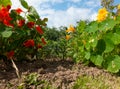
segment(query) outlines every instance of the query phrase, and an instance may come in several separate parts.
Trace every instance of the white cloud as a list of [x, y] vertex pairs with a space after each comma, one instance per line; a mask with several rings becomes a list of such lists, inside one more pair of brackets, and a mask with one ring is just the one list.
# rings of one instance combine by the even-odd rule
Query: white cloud
[[[82, 20], [87, 20], [85, 19], [94, 20], [97, 14], [95, 13], [97, 12], [92, 11], [94, 10], [90, 8], [86, 8], [74, 7], [72, 6], [68, 8], [65, 10], [56, 10], [50, 6], [52, 5], [51, 4], [60, 3], [63, 3], [64, 0], [25, 0], [29, 3], [27, 4], [34, 6], [38, 12], [40, 14], [41, 18], [47, 17], [48, 19], [48, 26], [52, 27], [53, 26], [57, 27], [64, 26], [69, 26], [71, 24], [75, 25], [77, 21]], [[18, 0], [11, 0], [13, 4], [13, 7], [11, 8], [16, 8], [20, 7], [20, 8], [22, 7], [19, 2]], [[94, 4], [93, 1], [96, 1], [94, 0], [90, 0], [91, 2], [87, 1], [89, 2], [85, 4]], [[80, 1], [82, 0], [73, 0], [71, 1], [76, 2]], [[50, 4], [48, 3], [52, 3]]]
[[77, 21], [82, 20], [87, 20], [85, 19], [94, 20], [95, 19], [96, 13], [93, 13], [91, 9], [83, 8], [78, 8], [72, 7], [68, 8], [68, 9], [64, 11], [58, 10], [60, 11], [56, 11], [52, 9], [50, 11], [50, 9], [43, 12], [45, 12], [49, 13], [49, 14], [45, 16], [49, 18], [48, 26], [49, 25], [50, 27], [55, 26], [57, 27], [62, 26], [69, 26], [71, 24], [75, 25]]
[[101, 0], [90, 0], [85, 2], [86, 5], [94, 8], [94, 7], [99, 6], [100, 6]]

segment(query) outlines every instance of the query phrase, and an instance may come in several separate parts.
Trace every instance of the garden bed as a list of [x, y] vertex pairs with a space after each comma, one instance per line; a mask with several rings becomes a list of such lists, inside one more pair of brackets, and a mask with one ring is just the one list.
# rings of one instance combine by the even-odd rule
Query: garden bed
[[[1, 89], [26, 89], [25, 86], [28, 89], [78, 89], [74, 87], [77, 85], [77, 86], [79, 85], [77, 81], [79, 79], [83, 81], [84, 83], [81, 87], [80, 89], [84, 89], [83, 87], [90, 89], [99, 89], [103, 87], [101, 86], [107, 86], [107, 87], [103, 89], [119, 89], [120, 85], [120, 77], [116, 75], [111, 74], [102, 69], [94, 67], [91, 67], [85, 66], [82, 64], [76, 64], [70, 60], [51, 59], [47, 59], [45, 60], [40, 60], [29, 62], [25, 62], [27, 61], [16, 63], [16, 64], [18, 67], [22, 78], [18, 79], [15, 73], [15, 70], [11, 67], [10, 66], [7, 70], [5, 66], [2, 65], [4, 64], [1, 60], [0, 65], [0, 85]], [[38, 84], [37, 85], [27, 82], [25, 82], [25, 78], [31, 74], [37, 74], [37, 82], [40, 81], [42, 82]], [[88, 77], [86, 81], [85, 78], [85, 77]], [[100, 85], [101, 84], [103, 85]]]

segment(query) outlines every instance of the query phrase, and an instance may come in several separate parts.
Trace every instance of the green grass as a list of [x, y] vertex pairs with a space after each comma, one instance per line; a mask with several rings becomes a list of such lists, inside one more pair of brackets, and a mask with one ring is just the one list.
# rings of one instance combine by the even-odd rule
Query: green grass
[[100, 76], [102, 77], [95, 78], [91, 76], [80, 76], [76, 81], [73, 87], [73, 89], [111, 89], [110, 86], [111, 85], [109, 85], [105, 82], [104, 77]]

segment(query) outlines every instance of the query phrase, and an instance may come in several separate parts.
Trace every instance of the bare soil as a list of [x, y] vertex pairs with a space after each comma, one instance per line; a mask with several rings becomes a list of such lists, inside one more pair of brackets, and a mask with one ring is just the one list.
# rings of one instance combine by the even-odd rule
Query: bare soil
[[[48, 83], [52, 86], [57, 89], [72, 89], [72, 87], [74, 84], [76, 79], [80, 76], [84, 76], [88, 75], [89, 76], [93, 76], [93, 78], [99, 77], [100, 76], [104, 76], [105, 78], [106, 83], [107, 83], [113, 86], [109, 89], [120, 89], [117, 87], [120, 87], [119, 82], [118, 84], [118, 79], [120, 79], [120, 77], [114, 74], [111, 74], [104, 70], [99, 68], [93, 67], [89, 67], [82, 64], [81, 63], [77, 64], [76, 64], [69, 59], [68, 60], [52, 59], [48, 59], [44, 60], [38, 60], [30, 62], [25, 61], [21, 62], [16, 62], [16, 64], [20, 72], [21, 77], [25, 76], [31, 73], [35, 73], [39, 74], [38, 80], [43, 80], [48, 81]], [[6, 68], [5, 63], [4, 65], [3, 61], [0, 61], [0, 89], [17, 89], [17, 85], [18, 86], [23, 83], [23, 78], [18, 79], [17, 75], [16, 77], [15, 69], [8, 65]], [[38, 85], [37, 88], [36, 88], [32, 86], [27, 89], [44, 89], [41, 87], [45, 86], [41, 84], [42, 85]], [[11, 62], [10, 65], [12, 65]]]

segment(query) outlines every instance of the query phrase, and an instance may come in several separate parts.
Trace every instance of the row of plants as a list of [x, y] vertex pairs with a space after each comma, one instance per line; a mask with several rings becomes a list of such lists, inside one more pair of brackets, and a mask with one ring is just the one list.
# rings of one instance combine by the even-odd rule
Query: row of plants
[[53, 28], [55, 27], [51, 28], [47, 28], [45, 31], [44, 37], [45, 37], [47, 41], [47, 44], [48, 45], [44, 46], [45, 47], [41, 50], [45, 52], [43, 53], [45, 58], [55, 58], [66, 59], [67, 55], [67, 41], [65, 37], [66, 35], [65, 30], [68, 28], [66, 27]]
[[[79, 22], [75, 29], [77, 29], [73, 32], [74, 31], [67, 31], [67, 37], [71, 39], [69, 39], [69, 44], [71, 48], [69, 49], [69, 53], [71, 57], [72, 57], [75, 62], [80, 62], [80, 61], [86, 64], [92, 64], [97, 66], [101, 68], [103, 68], [113, 73], [118, 73], [120, 69], [120, 15], [115, 12], [110, 12], [105, 8], [103, 8], [98, 11], [98, 13], [97, 20], [95, 21], [90, 22], [86, 21], [79, 21]], [[120, 5], [116, 6], [118, 7], [114, 7], [114, 10], [120, 10]]]
[[[117, 73], [120, 69], [120, 64], [119, 66], [120, 60], [120, 29], [120, 18], [119, 14], [114, 12], [110, 12], [104, 8], [100, 9], [98, 12], [97, 20], [89, 22], [90, 21], [79, 21], [76, 27], [74, 27], [71, 25], [68, 29], [65, 27], [60, 28], [56, 30], [55, 28], [50, 28], [46, 27], [47, 18], [41, 19], [34, 7], [28, 5], [26, 1], [24, 0], [18, 0], [20, 1], [22, 6], [27, 10], [25, 11], [24, 11], [20, 8], [15, 9], [11, 9], [11, 1], [9, 0], [3, 0], [5, 1], [0, 1], [0, 32], [0, 58], [4, 60], [11, 59], [18, 60], [33, 59], [35, 56], [35, 59], [39, 59], [43, 57], [49, 57], [47, 58], [54, 57], [59, 57], [63, 59], [70, 57], [76, 62], [82, 62], [88, 64], [92, 63], [93, 64], [99, 67], [100, 67], [104, 68], [113, 73]], [[120, 5], [117, 6], [117, 11], [120, 10]], [[116, 7], [113, 8], [116, 9]]]

